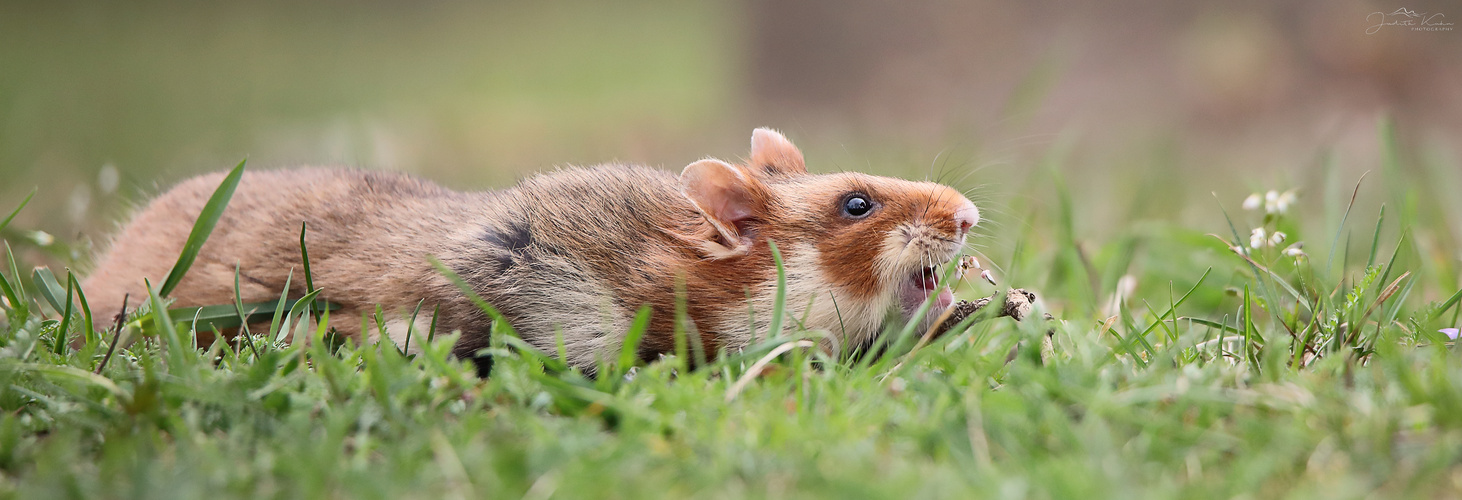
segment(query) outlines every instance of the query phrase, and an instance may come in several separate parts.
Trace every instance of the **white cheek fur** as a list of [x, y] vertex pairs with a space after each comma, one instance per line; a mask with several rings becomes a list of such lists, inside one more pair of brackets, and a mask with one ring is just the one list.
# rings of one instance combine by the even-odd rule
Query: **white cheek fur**
[[[833, 350], [862, 343], [878, 332], [894, 304], [894, 293], [892, 289], [878, 290], [871, 300], [858, 298], [845, 294], [838, 294], [836, 288], [820, 269], [821, 254], [812, 244], [794, 244], [783, 250], [787, 281], [784, 314], [784, 331], [789, 332], [800, 322], [809, 330], [821, 330], [829, 334], [822, 347]], [[731, 349], [742, 347], [765, 338], [769, 333], [771, 313], [775, 304], [776, 283], [773, 281], [753, 292], [750, 301], [753, 324], [748, 319], [746, 310], [732, 310], [719, 326], [727, 347]]]

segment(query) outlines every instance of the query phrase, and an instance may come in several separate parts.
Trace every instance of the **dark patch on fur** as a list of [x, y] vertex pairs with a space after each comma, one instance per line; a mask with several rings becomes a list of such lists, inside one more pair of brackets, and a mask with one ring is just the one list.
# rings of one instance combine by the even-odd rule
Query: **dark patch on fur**
[[482, 239], [488, 243], [515, 254], [521, 254], [525, 248], [533, 244], [533, 239], [531, 233], [531, 228], [527, 222], [515, 221], [500, 229], [496, 228], [488, 228]]
[[468, 335], [464, 334], [453, 348], [453, 355], [458, 358], [472, 362], [475, 367], [476, 374], [481, 378], [487, 378], [490, 374], [493, 363], [492, 357], [486, 354], [478, 355], [478, 351], [489, 346], [490, 328], [485, 332], [479, 332], [481, 335]]
[[527, 249], [535, 243], [531, 233], [531, 226], [526, 222], [514, 221], [501, 228], [487, 227], [482, 237], [483, 241], [502, 252], [492, 252], [494, 259], [498, 265], [498, 270], [504, 270], [514, 265], [514, 260], [523, 261], [530, 259]]
[[507, 254], [501, 254], [494, 259], [497, 264], [497, 268], [499, 271], [504, 270], [512, 266], [512, 258]]
[[483, 355], [483, 356], [471, 358], [471, 360], [475, 367], [475, 372], [478, 377], [482, 379], [487, 379], [491, 372], [493, 365], [493, 358], [488, 355]]
[[642, 338], [640, 343], [636, 348], [636, 352], [637, 356], [642, 363], [648, 364], [659, 360], [662, 354], [673, 354], [673, 336], [669, 347], [653, 342], [649, 342], [651, 336], [647, 335]]

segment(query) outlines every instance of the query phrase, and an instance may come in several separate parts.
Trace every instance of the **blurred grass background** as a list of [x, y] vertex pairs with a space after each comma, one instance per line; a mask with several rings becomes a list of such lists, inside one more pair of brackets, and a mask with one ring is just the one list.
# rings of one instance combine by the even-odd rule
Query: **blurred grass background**
[[[410, 171], [463, 190], [494, 188], [557, 165], [629, 160], [675, 169], [703, 156], [740, 156], [752, 126], [779, 127], [804, 149], [815, 172], [845, 169], [912, 177], [936, 177], [970, 191], [990, 216], [984, 250], [1001, 266], [1009, 265], [1022, 238], [1059, 239], [1055, 234], [1025, 234], [1058, 218], [1066, 199], [1072, 243], [1186, 228], [1198, 235], [1226, 230], [1220, 204], [1232, 211], [1250, 191], [1300, 189], [1299, 216], [1328, 231], [1360, 173], [1371, 170], [1356, 213], [1374, 215], [1382, 202], [1411, 200], [1402, 216], [1441, 230], [1429, 236], [1434, 262], [1453, 267], [1462, 218], [1456, 138], [1462, 137], [1462, 33], [1386, 29], [1367, 36], [1371, 12], [1395, 10], [1392, 5], [1366, 1], [1194, 2], [937, 2], [705, 1], [701, 2], [282, 2], [0, 2], [0, 200], [10, 207], [37, 185], [42, 193], [13, 226], [45, 230], [66, 246], [22, 252], [27, 262], [81, 263], [135, 204], [190, 174], [224, 169], [247, 156], [253, 169], [328, 164]], [[1395, 124], [1396, 164], [1387, 166], [1377, 126], [1387, 116]], [[1461, 17], [1448, 2], [1412, 2], [1410, 9]], [[1121, 273], [1116, 271], [1092, 284], [1109, 289]]]

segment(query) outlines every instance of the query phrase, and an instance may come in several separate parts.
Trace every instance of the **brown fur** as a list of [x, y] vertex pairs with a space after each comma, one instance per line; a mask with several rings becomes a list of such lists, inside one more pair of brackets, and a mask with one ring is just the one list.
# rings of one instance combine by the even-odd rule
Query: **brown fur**
[[[808, 326], [836, 332], [852, 341], [867, 337], [889, 309], [894, 288], [919, 268], [951, 260], [977, 216], [971, 203], [949, 187], [851, 173], [808, 175], [800, 152], [778, 133], [763, 128], [754, 133], [751, 161], [741, 167], [703, 159], [680, 176], [647, 167], [614, 165], [566, 169], [529, 178], [511, 189], [482, 193], [458, 193], [400, 174], [337, 169], [248, 172], [192, 269], [172, 294], [179, 306], [232, 303], [235, 265], [239, 268], [241, 299], [246, 302], [276, 299], [290, 270], [295, 269], [290, 296], [304, 294], [298, 239], [301, 222], [308, 223], [308, 244], [315, 283], [327, 299], [344, 307], [331, 316], [339, 331], [351, 333], [376, 306], [398, 317], [424, 299], [423, 312], [440, 305], [439, 331], [463, 331], [456, 353], [467, 357], [486, 344], [488, 322], [483, 314], [428, 263], [428, 255], [438, 258], [506, 316], [524, 340], [551, 353], [561, 335], [573, 365], [592, 370], [598, 357], [617, 352], [630, 319], [642, 304], [652, 306], [650, 329], [640, 347], [640, 358], [649, 359], [674, 350], [675, 304], [684, 299], [688, 331], [695, 332], [709, 357], [722, 349], [737, 349], [764, 335], [777, 273], [768, 241], [776, 241], [788, 266], [788, 317], [798, 318], [813, 307]], [[168, 272], [202, 206], [222, 177], [217, 173], [188, 180], [151, 202], [117, 237], [84, 285], [96, 310], [120, 308], [124, 293], [140, 296], [143, 277], [157, 284]], [[866, 218], [852, 219], [842, 214], [841, 201], [852, 191], [872, 198], [876, 207]], [[832, 295], [847, 318], [826, 313], [825, 296]], [[757, 325], [750, 324], [748, 306], [756, 310]]]

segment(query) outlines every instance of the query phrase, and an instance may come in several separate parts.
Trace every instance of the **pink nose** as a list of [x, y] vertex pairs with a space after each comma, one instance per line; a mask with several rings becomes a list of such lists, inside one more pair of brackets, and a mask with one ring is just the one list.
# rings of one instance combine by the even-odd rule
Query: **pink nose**
[[974, 226], [978, 224], [980, 215], [978, 210], [971, 202], [965, 201], [962, 207], [956, 210], [954, 217], [960, 237], [966, 235]]

